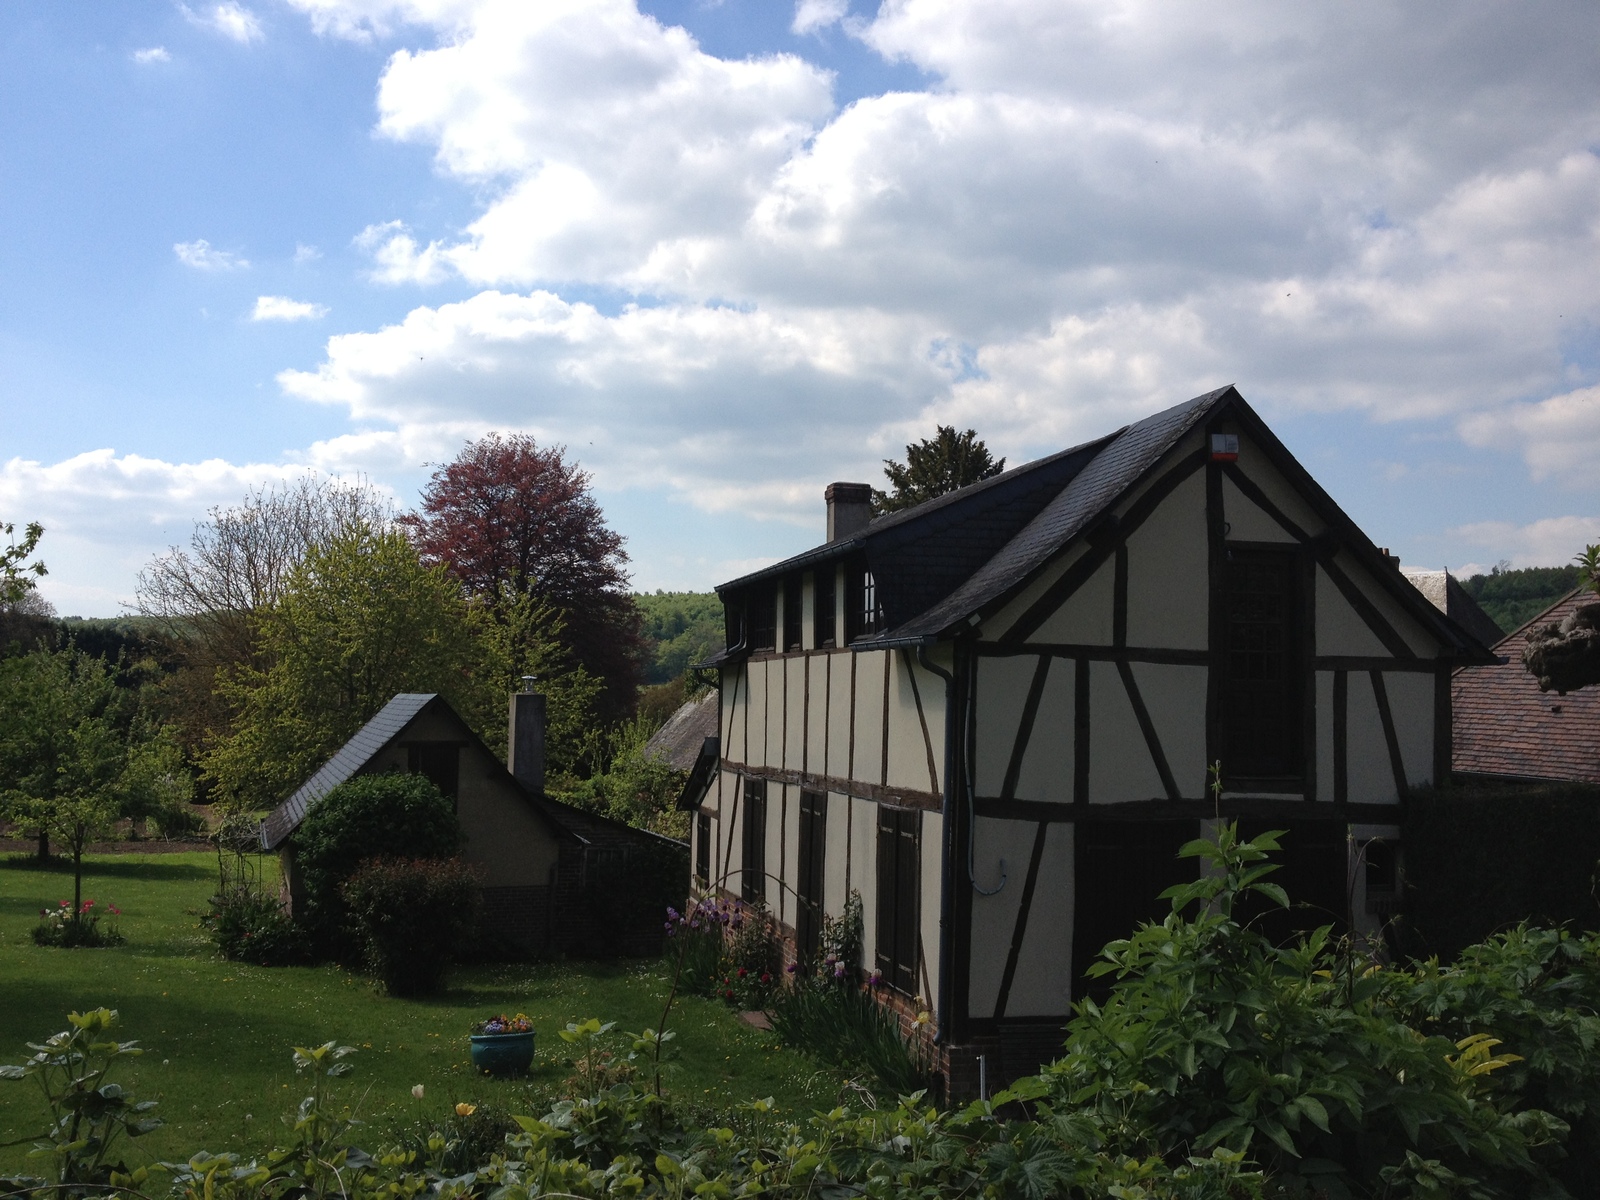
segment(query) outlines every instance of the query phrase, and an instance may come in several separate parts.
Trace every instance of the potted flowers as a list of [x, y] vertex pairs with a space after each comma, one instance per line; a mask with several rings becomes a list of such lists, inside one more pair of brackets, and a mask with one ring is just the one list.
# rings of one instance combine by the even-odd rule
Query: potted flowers
[[474, 1024], [471, 1031], [471, 1061], [475, 1070], [498, 1076], [524, 1073], [531, 1067], [535, 1035], [531, 1021], [526, 1015], [519, 1013], [514, 1016], [496, 1015]]

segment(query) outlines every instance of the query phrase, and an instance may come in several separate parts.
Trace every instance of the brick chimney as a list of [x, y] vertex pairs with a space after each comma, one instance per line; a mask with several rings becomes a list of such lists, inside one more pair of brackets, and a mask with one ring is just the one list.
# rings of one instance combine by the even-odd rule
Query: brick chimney
[[510, 696], [507, 765], [513, 777], [526, 788], [536, 794], [543, 795], [544, 789], [546, 696], [531, 691], [532, 679], [525, 679], [525, 690]]
[[825, 493], [827, 516], [827, 541], [831, 543], [849, 537], [867, 525], [871, 518], [872, 486], [864, 483], [836, 482], [827, 486]]

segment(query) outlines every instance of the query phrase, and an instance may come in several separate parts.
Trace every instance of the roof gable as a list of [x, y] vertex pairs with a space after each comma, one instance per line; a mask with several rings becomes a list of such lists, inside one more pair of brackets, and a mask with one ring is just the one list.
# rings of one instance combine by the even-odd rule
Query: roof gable
[[262, 823], [262, 845], [268, 850], [275, 849], [298, 827], [313, 806], [335, 788], [356, 775], [438, 697], [436, 693], [402, 693], [395, 696], [292, 794], [275, 808]]

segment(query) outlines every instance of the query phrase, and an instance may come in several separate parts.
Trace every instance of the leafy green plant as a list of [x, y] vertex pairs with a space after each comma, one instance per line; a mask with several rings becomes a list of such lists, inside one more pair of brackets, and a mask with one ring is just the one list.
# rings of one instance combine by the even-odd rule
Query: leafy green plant
[[1171, 1147], [1218, 1148], [1255, 1156], [1274, 1180], [1293, 1191], [1339, 1195], [1524, 1195], [1554, 1186], [1547, 1166], [1568, 1131], [1566, 1123], [1545, 1110], [1519, 1107], [1500, 1091], [1495, 1074], [1517, 1061], [1512, 1053], [1493, 1054], [1480, 1029], [1457, 1041], [1422, 1022], [1411, 1024], [1393, 1002], [1394, 972], [1330, 940], [1328, 927], [1282, 949], [1235, 916], [1251, 895], [1286, 906], [1284, 891], [1269, 880], [1278, 833], [1241, 841], [1230, 822], [1215, 841], [1191, 842], [1182, 854], [1204, 860], [1202, 877], [1167, 891], [1174, 911], [1165, 919], [1107, 947], [1093, 973], [1115, 975], [1117, 983], [1104, 1006], [1085, 1000], [1069, 1030], [1066, 1057], [1045, 1071], [1046, 1094], [1058, 1110], [1079, 1109], [1120, 1130], [1130, 1153], [1170, 1153]]
[[200, 919], [225, 959], [271, 967], [298, 965], [310, 961], [313, 956], [307, 936], [286, 913], [277, 897], [255, 888], [244, 888], [213, 897], [209, 909]]
[[460, 860], [378, 859], [365, 863], [341, 886], [352, 930], [361, 945], [365, 963], [392, 995], [409, 996], [433, 994], [441, 989], [448, 968], [474, 933], [477, 923], [479, 893], [475, 873]]
[[108, 1035], [119, 1014], [104, 1007], [68, 1015], [70, 1027], [39, 1043], [28, 1043], [35, 1054], [21, 1066], [0, 1066], [0, 1079], [35, 1082], [40, 1088], [51, 1119], [46, 1130], [26, 1140], [35, 1142], [28, 1158], [42, 1161], [49, 1173], [47, 1179], [0, 1179], [0, 1192], [40, 1188], [48, 1184], [64, 1195], [80, 1195], [120, 1182], [133, 1182], [124, 1163], [111, 1157], [118, 1137], [136, 1138], [161, 1126], [161, 1119], [148, 1115], [157, 1102], [139, 1101], [107, 1077], [115, 1063], [142, 1053], [135, 1041], [119, 1042]]

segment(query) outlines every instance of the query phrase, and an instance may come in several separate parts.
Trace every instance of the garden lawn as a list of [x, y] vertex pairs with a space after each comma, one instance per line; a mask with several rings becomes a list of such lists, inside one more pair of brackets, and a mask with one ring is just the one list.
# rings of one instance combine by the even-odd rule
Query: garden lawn
[[[192, 853], [94, 855], [85, 865], [84, 897], [121, 908], [126, 945], [115, 949], [44, 950], [30, 939], [40, 908], [72, 896], [71, 870], [41, 870], [0, 859], [0, 1063], [21, 1063], [29, 1053], [24, 1045], [66, 1027], [65, 1013], [102, 1005], [119, 1010], [121, 1039], [136, 1039], [146, 1052], [112, 1076], [144, 1099], [157, 1099], [167, 1126], [132, 1144], [128, 1162], [187, 1157], [198, 1149], [259, 1151], [285, 1132], [279, 1122], [306, 1092], [293, 1073], [291, 1047], [335, 1040], [358, 1047], [354, 1073], [337, 1085], [372, 1125], [375, 1145], [388, 1122], [442, 1114], [457, 1101], [488, 1102], [519, 1112], [535, 1108], [571, 1071], [557, 1032], [567, 1022], [593, 1016], [635, 1030], [658, 1023], [669, 980], [658, 962], [518, 964], [470, 967], [456, 972], [445, 995], [429, 1000], [400, 1000], [379, 995], [367, 979], [333, 967], [269, 969], [222, 961], [197, 921], [217, 880], [214, 854]], [[724, 1106], [771, 1095], [790, 1112], [832, 1107], [843, 1081], [738, 1020], [728, 1008], [699, 998], [683, 997], [672, 1014], [678, 1060], [666, 1087], [683, 1098]], [[497, 1081], [471, 1072], [466, 1033], [470, 1022], [498, 1011], [527, 1013], [538, 1034], [534, 1070], [527, 1081]], [[0, 1081], [0, 1143], [14, 1142], [44, 1128], [44, 1109], [35, 1083]], [[0, 1174], [25, 1168], [25, 1146], [0, 1149]], [[426, 1090], [420, 1104], [410, 1093], [419, 1082]]]

